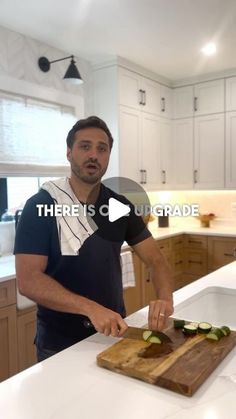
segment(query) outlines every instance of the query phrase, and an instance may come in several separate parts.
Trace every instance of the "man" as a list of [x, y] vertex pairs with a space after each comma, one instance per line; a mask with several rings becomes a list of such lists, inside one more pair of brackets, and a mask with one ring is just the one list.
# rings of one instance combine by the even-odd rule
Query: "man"
[[[62, 254], [60, 239], [60, 230], [55, 216], [45, 216], [39, 217], [37, 204], [51, 205], [56, 202], [46, 190], [42, 189], [29, 199], [25, 206], [17, 229], [15, 245], [17, 281], [20, 293], [38, 303], [36, 344], [39, 361], [89, 336], [97, 331], [104, 334], [121, 337], [127, 329], [123, 296], [120, 262], [120, 251], [122, 243], [126, 241], [150, 269], [158, 298], [150, 303], [148, 320], [150, 329], [162, 329], [168, 316], [173, 312], [171, 277], [168, 265], [158, 248], [152, 236], [143, 223], [142, 218], [135, 215], [133, 209], [128, 217], [122, 217], [113, 223], [104, 222], [98, 210], [93, 218], [98, 227], [97, 231], [87, 237], [82, 244], [77, 255]], [[108, 166], [113, 140], [110, 131], [104, 122], [96, 117], [90, 117], [76, 123], [69, 133], [67, 139], [67, 158], [71, 166], [71, 177], [67, 179], [69, 191], [68, 196], [73, 196], [81, 203], [94, 204], [97, 210], [112, 197], [126, 203], [126, 199], [107, 188], [100, 182]], [[111, 237], [116, 234], [116, 240], [107, 240], [101, 232], [112, 231]]]

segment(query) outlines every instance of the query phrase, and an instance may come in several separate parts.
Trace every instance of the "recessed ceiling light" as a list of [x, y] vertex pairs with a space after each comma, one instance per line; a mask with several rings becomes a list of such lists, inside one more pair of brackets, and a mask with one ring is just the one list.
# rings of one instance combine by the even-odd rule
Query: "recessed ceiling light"
[[208, 56], [213, 55], [216, 53], [216, 47], [215, 43], [211, 42], [208, 43], [201, 49], [202, 53]]

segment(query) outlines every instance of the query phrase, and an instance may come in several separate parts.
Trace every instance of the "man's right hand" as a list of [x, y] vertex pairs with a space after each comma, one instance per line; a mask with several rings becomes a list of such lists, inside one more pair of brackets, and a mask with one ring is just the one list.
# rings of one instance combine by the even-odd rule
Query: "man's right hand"
[[104, 334], [106, 336], [120, 337], [124, 334], [128, 327], [128, 326], [121, 316], [117, 313], [99, 304], [94, 302], [91, 306], [90, 311], [87, 315], [92, 323], [97, 332]]

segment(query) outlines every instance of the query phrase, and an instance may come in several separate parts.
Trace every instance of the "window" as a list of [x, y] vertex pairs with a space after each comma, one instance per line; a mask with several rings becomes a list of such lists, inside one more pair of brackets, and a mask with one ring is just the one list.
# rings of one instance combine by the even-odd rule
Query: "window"
[[68, 173], [69, 167], [66, 157], [66, 136], [76, 120], [74, 108], [44, 101], [2, 92], [0, 90], [0, 176], [4, 177], [20, 175], [21, 176], [62, 176]]
[[27, 201], [32, 195], [36, 194], [43, 183], [47, 181], [56, 179], [56, 177], [39, 177], [41, 178], [33, 177], [11, 177], [4, 179], [5, 178], [0, 179], [6, 187], [0, 188], [0, 218], [7, 208], [10, 214], [14, 215], [17, 209], [22, 209]]

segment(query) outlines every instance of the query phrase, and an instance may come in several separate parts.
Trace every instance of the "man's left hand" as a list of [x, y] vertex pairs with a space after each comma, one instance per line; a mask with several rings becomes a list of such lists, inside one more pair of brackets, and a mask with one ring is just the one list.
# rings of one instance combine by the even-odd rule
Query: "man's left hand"
[[167, 324], [168, 317], [172, 314], [173, 314], [174, 309], [173, 308], [173, 301], [171, 300], [166, 300], [158, 299], [156, 300], [150, 301], [149, 307], [148, 320], [148, 325], [150, 330], [163, 330], [164, 328]]

